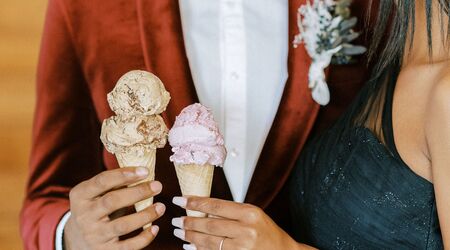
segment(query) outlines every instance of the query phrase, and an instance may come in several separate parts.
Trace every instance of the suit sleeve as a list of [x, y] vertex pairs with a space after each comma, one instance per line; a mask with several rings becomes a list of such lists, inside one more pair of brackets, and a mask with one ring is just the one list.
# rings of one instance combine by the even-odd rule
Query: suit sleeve
[[49, 0], [37, 72], [37, 84], [36, 88], [37, 98], [33, 127], [32, 146], [26, 195], [20, 217], [21, 223], [21, 232], [25, 249], [54, 249], [55, 235], [56, 228], [61, 218], [69, 209], [68, 194], [72, 187], [104, 170], [101, 160], [101, 144], [98, 138], [100, 125], [95, 113], [88, 86], [86, 82], [77, 56], [75, 42], [71, 34], [62, 3], [57, 0]]

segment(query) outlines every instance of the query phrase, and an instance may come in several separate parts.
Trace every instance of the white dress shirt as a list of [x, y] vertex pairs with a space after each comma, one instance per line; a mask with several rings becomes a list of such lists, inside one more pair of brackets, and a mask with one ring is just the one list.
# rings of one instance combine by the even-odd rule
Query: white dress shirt
[[287, 70], [288, 42], [288, 0], [179, 0], [184, 40], [190, 67], [198, 96], [201, 103], [211, 108], [225, 139], [225, 143], [229, 153], [224, 166], [224, 171], [234, 199], [238, 202], [243, 202], [260, 154], [276, 114], [288, 75]]
[[[223, 134], [228, 152], [228, 156], [224, 166], [224, 171], [234, 199], [238, 202], [243, 202], [259, 157], [277, 111], [288, 75], [287, 68], [288, 42], [288, 0], [179, 0], [184, 40], [188, 59], [197, 94], [201, 103], [211, 108]], [[62, 237], [65, 224], [70, 215], [69, 211], [58, 224], [56, 235], [56, 250], [62, 249]]]

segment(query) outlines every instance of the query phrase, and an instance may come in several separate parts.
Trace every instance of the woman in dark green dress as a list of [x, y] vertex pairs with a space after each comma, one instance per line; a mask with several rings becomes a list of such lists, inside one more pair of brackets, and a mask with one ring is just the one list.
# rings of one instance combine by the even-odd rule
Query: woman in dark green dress
[[182, 206], [223, 217], [219, 219], [209, 218], [202, 219], [185, 217], [181, 226], [185, 231], [185, 240], [192, 242], [185, 249], [252, 249], [437, 249], [450, 248], [450, 51], [449, 0], [380, 0], [379, 13], [369, 54], [375, 64], [372, 76], [351, 106], [333, 127], [317, 138], [311, 140], [301, 155], [290, 181], [291, 202], [289, 206], [293, 216], [293, 231], [290, 236], [279, 228], [260, 210], [250, 205], [204, 198], [188, 198]]

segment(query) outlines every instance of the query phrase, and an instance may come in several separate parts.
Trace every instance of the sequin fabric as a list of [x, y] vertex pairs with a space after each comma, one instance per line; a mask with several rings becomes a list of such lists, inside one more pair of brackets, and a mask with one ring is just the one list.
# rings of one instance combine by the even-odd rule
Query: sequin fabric
[[321, 249], [443, 249], [435, 201], [433, 186], [430, 182], [415, 174], [407, 165], [388, 150], [369, 129], [358, 127], [338, 140], [334, 140], [334, 133], [330, 131], [318, 140], [310, 144], [302, 154], [291, 177], [291, 209], [294, 219], [294, 235], [296, 239]]

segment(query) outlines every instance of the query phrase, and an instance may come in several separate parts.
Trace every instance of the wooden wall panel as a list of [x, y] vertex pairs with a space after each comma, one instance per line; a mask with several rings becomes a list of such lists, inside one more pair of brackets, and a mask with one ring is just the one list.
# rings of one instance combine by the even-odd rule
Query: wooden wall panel
[[31, 124], [33, 116], [34, 102], [35, 71], [43, 23], [47, 1], [41, 0], [0, 0], [0, 249], [22, 249], [22, 243], [20, 239], [18, 218], [23, 198], [30, 146]]

